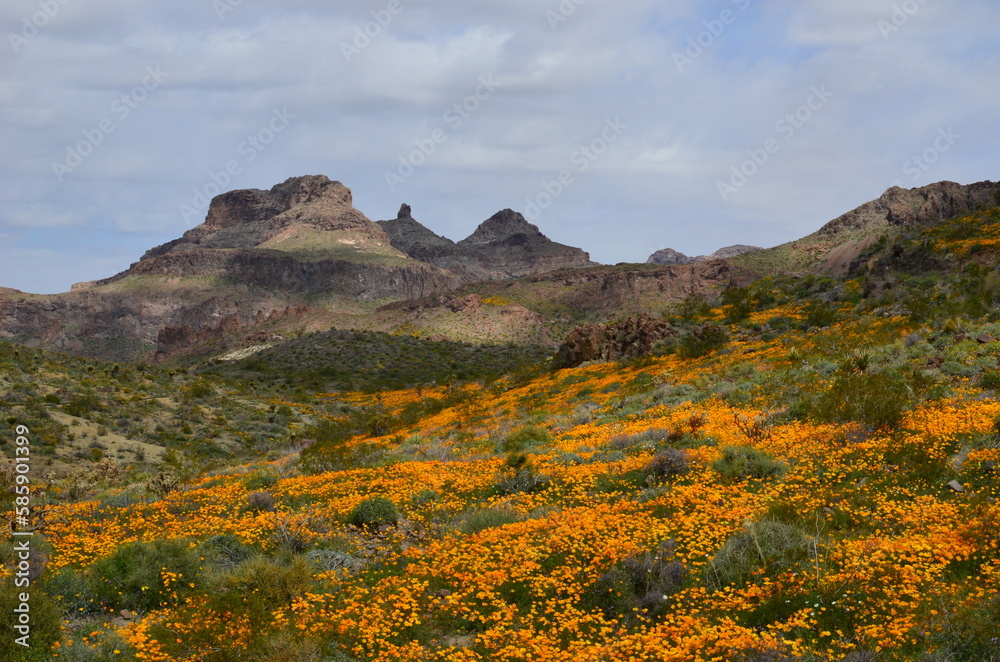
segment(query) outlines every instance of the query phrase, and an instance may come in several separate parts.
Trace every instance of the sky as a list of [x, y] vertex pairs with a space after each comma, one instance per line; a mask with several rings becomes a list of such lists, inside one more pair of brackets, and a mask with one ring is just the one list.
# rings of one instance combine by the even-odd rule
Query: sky
[[353, 190], [355, 206], [373, 221], [394, 218], [402, 202], [412, 205], [414, 218], [439, 234], [459, 241], [501, 208], [518, 210], [552, 239], [585, 249], [600, 263], [639, 262], [665, 246], [696, 256], [733, 243], [771, 246], [799, 238], [895, 185], [912, 188], [947, 179], [961, 183], [1000, 179], [1000, 39], [1000, 4], [993, 0], [615, 0], [282, 0], [5, 0], [0, 7], [0, 286], [48, 294], [122, 271], [149, 249], [203, 222], [211, 196], [231, 189], [268, 188], [293, 176], [324, 174]]

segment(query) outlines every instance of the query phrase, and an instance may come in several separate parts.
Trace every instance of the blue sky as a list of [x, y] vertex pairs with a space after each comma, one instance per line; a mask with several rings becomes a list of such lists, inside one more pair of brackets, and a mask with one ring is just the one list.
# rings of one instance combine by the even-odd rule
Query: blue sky
[[144, 0], [11, 0], [0, 6], [0, 127], [4, 157], [0, 163], [0, 285], [45, 294], [123, 270], [148, 248], [180, 235], [205, 217], [202, 196], [233, 188], [266, 188], [298, 174], [324, 174], [352, 188], [356, 206], [372, 220], [391, 218], [404, 201], [423, 224], [457, 241], [502, 207], [523, 211], [551, 238], [586, 249], [599, 262], [644, 261], [654, 250], [668, 246], [695, 255], [736, 243], [772, 246], [801, 236], [896, 184], [912, 188], [947, 179], [964, 183], [999, 178], [1000, 44], [995, 35], [1000, 5], [988, 0], [842, 0], [639, 1], [557, 0], [379, 0], [368, 2], [205, 0], [165, 4]]

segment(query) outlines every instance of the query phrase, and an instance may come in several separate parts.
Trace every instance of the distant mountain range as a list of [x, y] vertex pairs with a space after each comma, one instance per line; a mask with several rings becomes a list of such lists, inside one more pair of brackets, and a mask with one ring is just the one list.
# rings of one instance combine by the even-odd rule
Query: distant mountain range
[[833, 220], [806, 238], [768, 249], [738, 245], [695, 259], [667, 248], [652, 255], [648, 264], [599, 266], [583, 250], [553, 242], [517, 212], [506, 208], [480, 224], [470, 236], [458, 242], [439, 236], [413, 218], [411, 207], [403, 205], [395, 219], [372, 222], [353, 206], [351, 191], [340, 183], [319, 175], [292, 178], [268, 190], [238, 190], [219, 195], [212, 201], [205, 222], [172, 241], [151, 249], [124, 272], [103, 280], [75, 285], [70, 293], [41, 296], [0, 288], [0, 336], [17, 342], [113, 360], [165, 360], [174, 357], [214, 357], [235, 349], [258, 347], [290, 336], [336, 328], [380, 331], [477, 342], [515, 342], [554, 345], [576, 324], [602, 321], [622, 314], [661, 313], [666, 306], [691, 294], [704, 294], [774, 273], [839, 275], [849, 272], [868, 247], [897, 229], [930, 223], [972, 210], [1000, 205], [1000, 183], [986, 182], [965, 186], [946, 181], [911, 191], [894, 187], [879, 198]]
[[760, 247], [744, 245], [734, 245], [717, 250], [712, 255], [704, 256], [690, 257], [673, 249], [669, 248], [659, 250], [648, 258], [647, 263], [664, 265], [685, 264], [716, 259], [724, 259], [738, 256], [747, 253], [765, 250]]

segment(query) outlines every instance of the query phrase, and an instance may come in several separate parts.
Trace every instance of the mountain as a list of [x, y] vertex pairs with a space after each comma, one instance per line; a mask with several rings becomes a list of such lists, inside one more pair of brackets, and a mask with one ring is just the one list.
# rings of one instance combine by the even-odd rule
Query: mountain
[[745, 245], [734, 245], [719, 249], [709, 256], [690, 257], [671, 248], [660, 249], [647, 259], [647, 263], [652, 264], [665, 265], [688, 264], [701, 261], [732, 258], [744, 254], [764, 250], [763, 248]]
[[760, 273], [815, 273], [832, 276], [846, 275], [851, 262], [883, 237], [891, 237], [908, 228], [924, 226], [949, 219], [969, 212], [991, 208], [1000, 204], [1000, 182], [985, 181], [967, 185], [946, 181], [914, 189], [892, 187], [876, 200], [864, 204], [830, 221], [806, 237], [766, 250], [739, 256], [735, 260], [744, 266]]
[[391, 245], [411, 257], [460, 274], [471, 281], [484, 280], [500, 280], [544, 273], [561, 269], [595, 266], [583, 250], [551, 241], [534, 225], [529, 223], [521, 214], [510, 209], [502, 210], [479, 225], [472, 235], [456, 243], [434, 233], [412, 218], [410, 206], [404, 204], [395, 220], [378, 222], [390, 238]]
[[329, 314], [350, 317], [369, 313], [387, 300], [414, 298], [452, 290], [464, 281], [458, 275], [411, 258], [392, 247], [384, 231], [353, 207], [350, 189], [324, 176], [294, 177], [268, 190], [231, 191], [213, 199], [204, 223], [188, 231], [180, 238], [150, 250], [125, 271], [110, 278], [76, 286], [70, 293], [43, 296], [10, 291], [0, 295], [0, 334], [14, 341], [116, 360], [134, 360], [157, 353], [161, 357], [219, 334], [297, 318], [317, 308]]

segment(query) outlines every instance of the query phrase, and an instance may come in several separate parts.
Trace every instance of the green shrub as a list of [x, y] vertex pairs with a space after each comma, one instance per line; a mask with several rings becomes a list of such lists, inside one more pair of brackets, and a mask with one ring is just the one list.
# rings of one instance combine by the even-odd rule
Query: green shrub
[[898, 426], [912, 400], [911, 390], [905, 379], [896, 372], [871, 373], [854, 371], [838, 374], [829, 390], [819, 395], [807, 409], [812, 416], [821, 422], [839, 422], [856, 421], [874, 428], [892, 428]]
[[202, 542], [196, 549], [200, 556], [205, 558], [206, 562], [213, 566], [224, 569], [230, 569], [239, 565], [254, 556], [254, 550], [246, 545], [236, 536], [232, 534], [220, 534], [211, 537]]
[[553, 438], [549, 430], [540, 426], [530, 425], [522, 427], [506, 436], [502, 444], [503, 451], [509, 453], [518, 452], [530, 447], [534, 447], [552, 442]]
[[627, 623], [634, 623], [637, 619], [655, 617], [665, 610], [671, 596], [683, 587], [688, 578], [688, 572], [684, 565], [673, 559], [673, 541], [665, 541], [655, 550], [630, 556], [601, 575], [597, 580], [583, 595], [584, 606], [590, 609], [600, 609], [608, 618], [624, 618]]
[[360, 527], [370, 527], [396, 523], [399, 518], [399, 514], [394, 503], [385, 497], [375, 496], [364, 500], [355, 507], [348, 519], [350, 524]]
[[526, 454], [515, 452], [509, 455], [506, 462], [508, 470], [501, 473], [499, 481], [495, 489], [498, 494], [505, 495], [520, 493], [529, 493], [539, 491], [547, 487], [549, 483], [549, 478], [539, 472]]
[[289, 563], [283, 563], [279, 560], [262, 556], [255, 556], [214, 580], [212, 589], [216, 602], [221, 606], [239, 609], [245, 605], [255, 611], [260, 610], [262, 616], [277, 608], [290, 605], [293, 598], [308, 593], [313, 586], [312, 581], [313, 567], [308, 560], [302, 557], [293, 557]]
[[[3, 634], [0, 638], [0, 659], [11, 662], [20, 661], [47, 661], [52, 659], [48, 651], [61, 635], [62, 611], [57, 602], [44, 591], [34, 587], [29, 590], [16, 587], [11, 579], [5, 579], [0, 584], [0, 630]], [[19, 616], [14, 610], [21, 607], [21, 593], [29, 592], [30, 597], [27, 603], [30, 617], [29, 649], [20, 645], [14, 640], [23, 635], [14, 629], [15, 625], [20, 625]]]
[[941, 610], [937, 616], [932, 640], [937, 653], [933, 660], [952, 662], [994, 662], [1000, 660], [1000, 593], [995, 593], [990, 597], [952, 609]]
[[[198, 576], [199, 558], [184, 540], [158, 540], [151, 542], [132, 542], [121, 546], [111, 556], [100, 559], [92, 565], [90, 578], [93, 592], [106, 606], [117, 609], [126, 608], [136, 611], [147, 611], [165, 605], [175, 589], [180, 593], [187, 592], [191, 583], [195, 583]], [[180, 576], [170, 587], [165, 587], [161, 573], [163, 569]]]
[[730, 538], [711, 560], [706, 575], [709, 584], [719, 589], [729, 585], [743, 586], [753, 578], [755, 571], [764, 570], [764, 576], [771, 577], [778, 573], [792, 569], [809, 558], [811, 541], [797, 527], [770, 519], [757, 522], [747, 522], [746, 526]]
[[278, 481], [278, 477], [273, 474], [265, 472], [254, 472], [247, 477], [245, 484], [246, 488], [251, 491], [258, 491], [265, 490], [273, 485]]
[[731, 481], [740, 481], [752, 478], [761, 479], [780, 477], [788, 470], [787, 465], [765, 452], [749, 446], [727, 446], [722, 448], [722, 456], [712, 463], [712, 468], [724, 478]]
[[510, 510], [498, 509], [484, 509], [482, 510], [475, 510], [466, 514], [461, 524], [460, 529], [464, 534], [473, 534], [487, 529], [499, 527], [508, 524], [519, 522], [523, 519], [516, 513]]
[[683, 336], [678, 349], [678, 355], [683, 358], [693, 359], [704, 356], [725, 346], [729, 339], [728, 333], [720, 326], [712, 324], [706, 324], [694, 329]]
[[981, 374], [979, 379], [980, 387], [986, 390], [1000, 390], [1000, 370], [989, 370], [991, 371], [986, 371]]
[[687, 453], [681, 450], [672, 448], [669, 448], [656, 454], [645, 467], [645, 472], [650, 476], [660, 479], [666, 479], [673, 478], [687, 473], [690, 469], [690, 459]]
[[101, 401], [96, 394], [91, 391], [83, 391], [76, 394], [64, 407], [65, 413], [78, 417], [85, 417], [94, 411], [100, 410], [103, 407]]
[[275, 509], [275, 499], [269, 492], [263, 491], [247, 494], [246, 503], [243, 509], [248, 512], [273, 512]]

